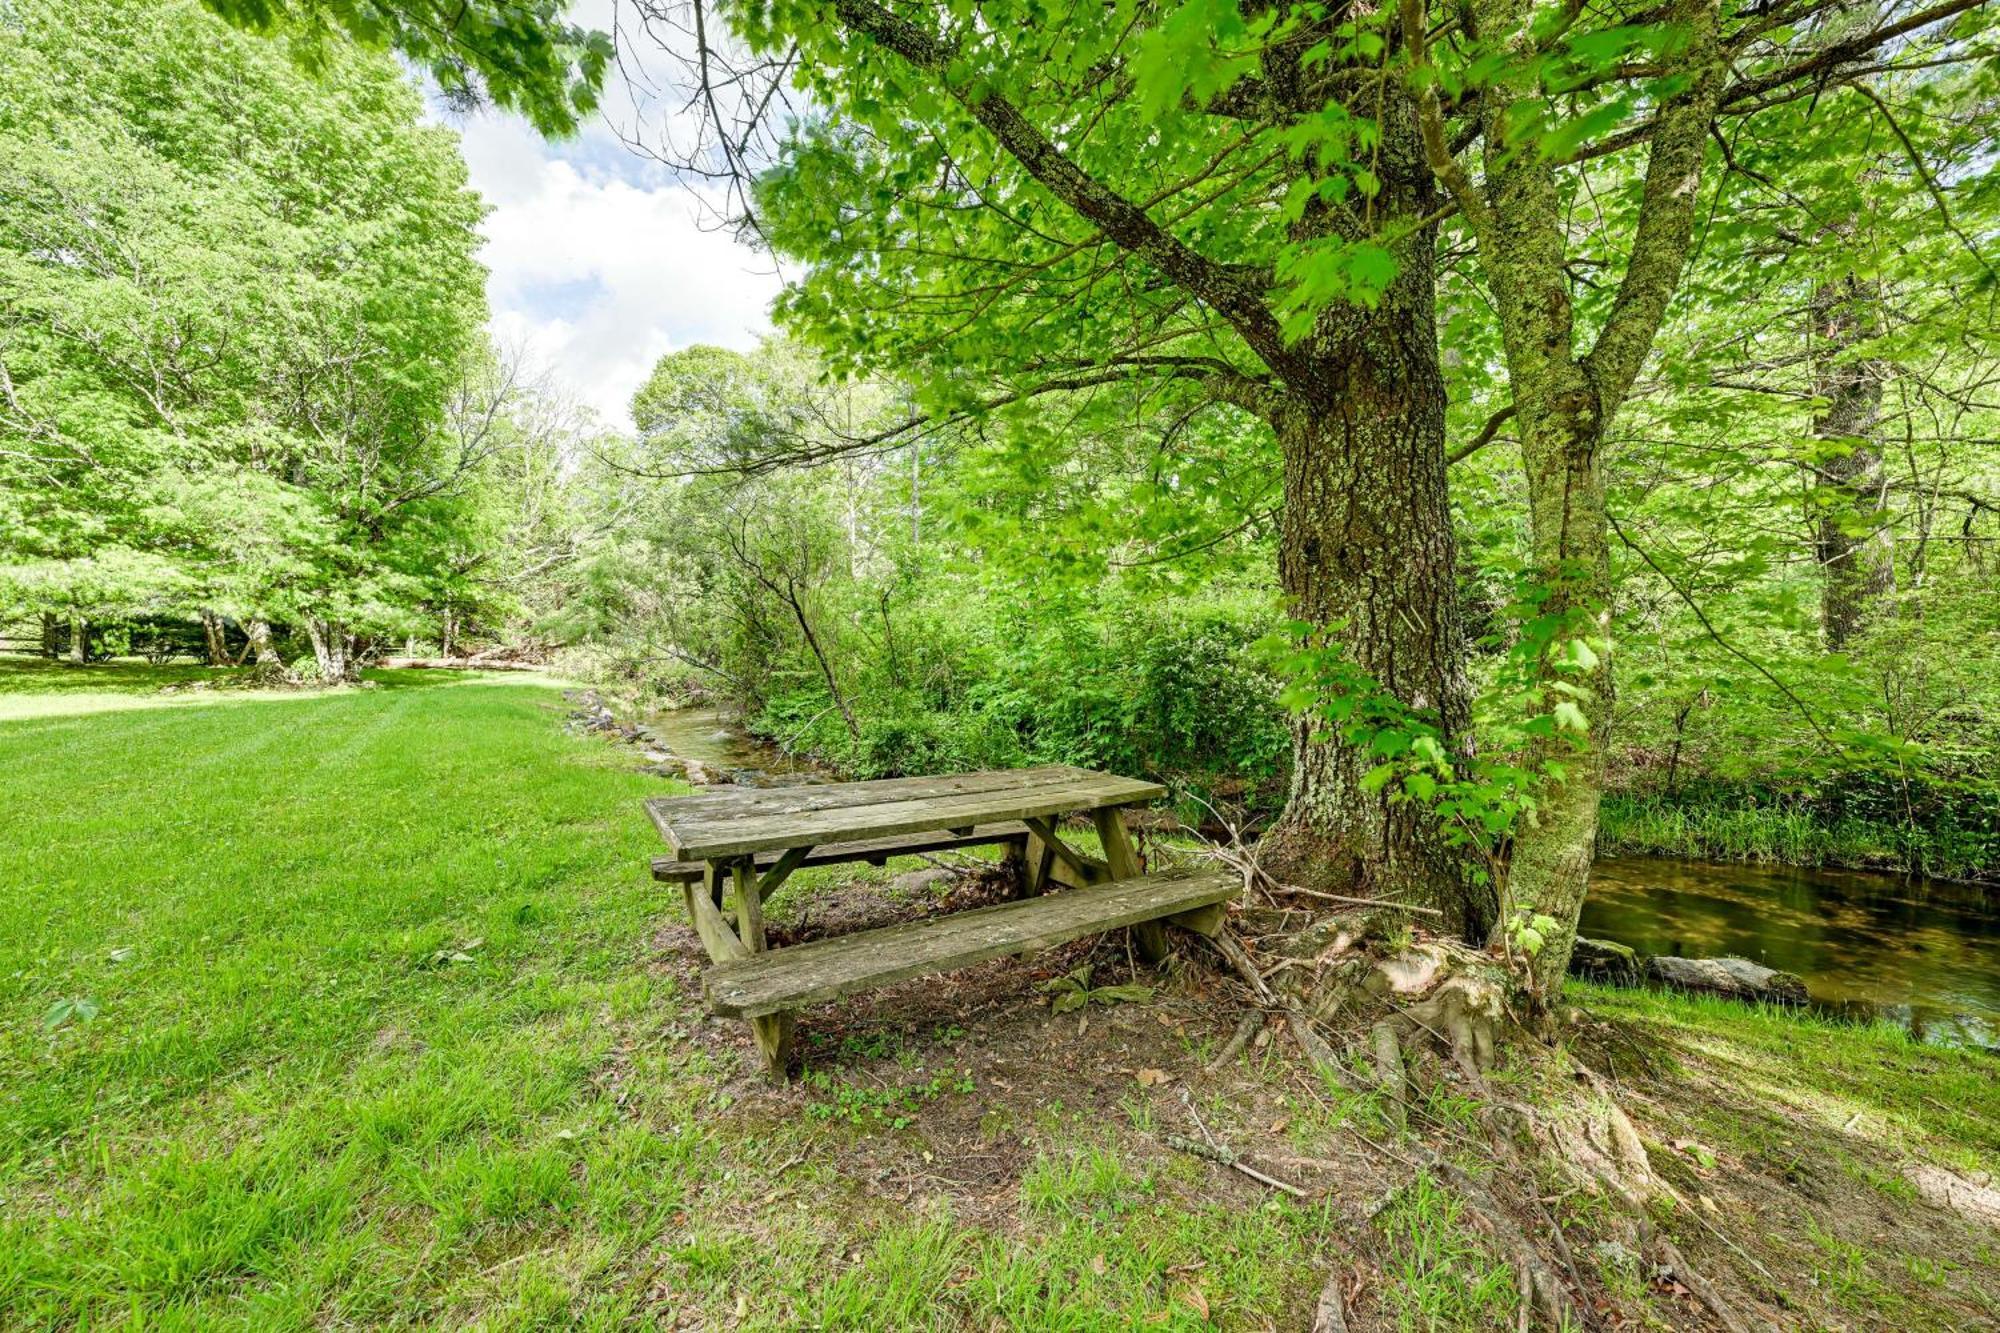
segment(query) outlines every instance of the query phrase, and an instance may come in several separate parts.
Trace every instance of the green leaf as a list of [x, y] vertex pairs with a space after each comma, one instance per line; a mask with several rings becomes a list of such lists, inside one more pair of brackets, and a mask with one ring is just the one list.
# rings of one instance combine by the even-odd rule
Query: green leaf
[[99, 1007], [95, 999], [79, 996], [59, 999], [43, 1014], [42, 1025], [44, 1031], [55, 1032], [73, 1021], [86, 1024], [95, 1019], [99, 1013]]

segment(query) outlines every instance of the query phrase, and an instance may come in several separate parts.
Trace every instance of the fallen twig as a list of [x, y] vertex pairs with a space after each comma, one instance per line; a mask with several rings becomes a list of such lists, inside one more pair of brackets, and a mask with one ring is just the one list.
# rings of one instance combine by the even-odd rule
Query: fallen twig
[[1332, 893], [1272, 881], [1278, 891], [1305, 897], [1357, 906], [1388, 908], [1406, 912], [1442, 917], [1444, 913], [1441, 909], [1402, 903], [1389, 899], [1372, 899]]
[[1663, 1233], [1655, 1232], [1654, 1240], [1662, 1256], [1672, 1268], [1675, 1278], [1700, 1298], [1730, 1333], [1749, 1333], [1749, 1329], [1733, 1308]]
[[1168, 1135], [1166, 1139], [1168, 1146], [1236, 1170], [1249, 1178], [1269, 1187], [1278, 1189], [1300, 1199], [1310, 1198], [1308, 1192], [1297, 1186], [1271, 1176], [1247, 1164], [1232, 1150], [1219, 1144], [1210, 1145], [1179, 1135]]

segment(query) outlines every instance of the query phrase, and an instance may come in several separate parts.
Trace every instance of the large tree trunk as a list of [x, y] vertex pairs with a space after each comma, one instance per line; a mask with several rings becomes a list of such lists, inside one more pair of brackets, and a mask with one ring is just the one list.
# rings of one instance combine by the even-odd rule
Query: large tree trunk
[[87, 618], [80, 616], [72, 616], [70, 622], [70, 636], [68, 658], [73, 665], [85, 665], [90, 659], [90, 644], [91, 626]]
[[282, 665], [282, 660], [275, 645], [272, 629], [268, 621], [261, 618], [251, 618], [244, 626], [248, 643], [253, 653], [257, 666], [269, 666]]
[[[1412, 229], [1396, 246], [1397, 276], [1374, 309], [1346, 304], [1327, 312], [1286, 377], [1288, 391], [1273, 420], [1283, 455], [1284, 495], [1280, 524], [1279, 577], [1293, 616], [1314, 626], [1339, 625], [1334, 635], [1348, 663], [1437, 733], [1448, 755], [1461, 755], [1469, 729], [1469, 692], [1445, 465], [1445, 395], [1436, 330], [1435, 229]], [[1320, 719], [1307, 714], [1294, 722], [1291, 788], [1285, 814], [1260, 845], [1260, 861], [1286, 882], [1441, 908], [1451, 929], [1482, 939], [1496, 916], [1493, 893], [1474, 885], [1464, 850], [1447, 842], [1433, 808], [1424, 801], [1391, 802], [1389, 790], [1367, 791], [1361, 778], [1382, 759]], [[1421, 218], [1436, 205], [1407, 98], [1397, 94], [1387, 114], [1380, 173], [1386, 185], [1374, 203], [1389, 217]]]
[[1547, 596], [1540, 610], [1543, 623], [1560, 626], [1557, 642], [1597, 640], [1595, 666], [1579, 670], [1573, 654], [1545, 654], [1542, 671], [1546, 703], [1568, 700], [1578, 706], [1588, 727], [1586, 736], [1560, 732], [1537, 743], [1528, 759], [1532, 768], [1560, 765], [1562, 776], [1541, 782], [1532, 819], [1516, 835], [1508, 872], [1509, 906], [1554, 918], [1560, 929], [1548, 934], [1534, 964], [1537, 991], [1552, 997], [1564, 979], [1595, 853], [1600, 805], [1611, 741], [1615, 687], [1608, 645], [1612, 597], [1602, 440], [1593, 395], [1567, 401], [1590, 406], [1570, 409], [1524, 399], [1517, 392], [1530, 503], [1532, 557]]
[[1874, 333], [1881, 285], [1850, 277], [1816, 287], [1810, 307], [1813, 390], [1824, 406], [1813, 424], [1822, 447], [1813, 470], [1821, 486], [1815, 493], [1815, 553], [1822, 572], [1822, 628], [1827, 649], [1840, 652], [1860, 628], [1874, 603], [1889, 586], [1892, 567], [1877, 530], [1882, 508], [1882, 460], [1873, 438], [1884, 393], [1881, 363], [1852, 355], [1855, 348]]
[[[1614, 701], [1610, 649], [1610, 524], [1602, 459], [1608, 428], [1647, 356], [1678, 284], [1689, 246], [1709, 125], [1719, 103], [1727, 64], [1719, 45], [1716, 0], [1673, 0], [1668, 17], [1686, 27], [1687, 45], [1676, 58], [1689, 78], [1656, 112], [1637, 225], [1616, 300], [1588, 353], [1579, 356], [1568, 269], [1564, 200], [1551, 162], [1509, 137], [1518, 102], [1539, 103], [1544, 94], [1533, 65], [1515, 66], [1483, 91], [1485, 188], [1467, 185], [1462, 200], [1478, 231], [1479, 253], [1495, 294], [1529, 493], [1532, 562], [1542, 597], [1535, 623], [1545, 636], [1537, 666], [1541, 708], [1569, 726], [1539, 740], [1523, 758], [1544, 775], [1535, 792], [1536, 808], [1517, 832], [1509, 862], [1507, 906], [1554, 918], [1534, 961], [1535, 988], [1544, 999], [1555, 996], [1566, 972], [1594, 852]], [[1526, 0], [1483, 0], [1470, 11], [1483, 40], [1525, 40], [1532, 11]], [[1578, 736], [1571, 707], [1580, 712], [1588, 732]]]
[[321, 679], [329, 684], [348, 683], [359, 679], [358, 638], [344, 623], [308, 616], [306, 624]]
[[45, 611], [40, 614], [40, 652], [43, 657], [53, 660], [60, 656], [61, 634], [61, 622], [53, 613]]
[[1534, 962], [1536, 990], [1553, 997], [1564, 978], [1594, 854], [1615, 695], [1609, 640], [1611, 597], [1608, 514], [1603, 459], [1605, 417], [1615, 407], [1575, 353], [1573, 316], [1564, 264], [1566, 238], [1555, 223], [1562, 216], [1553, 172], [1538, 164], [1503, 158], [1507, 149], [1488, 144], [1488, 172], [1494, 216], [1508, 220], [1483, 256], [1495, 286], [1529, 499], [1531, 563], [1542, 596], [1535, 622], [1545, 639], [1538, 660], [1540, 706], [1553, 715], [1562, 703], [1580, 710], [1588, 732], [1560, 729], [1532, 744], [1523, 759], [1528, 769], [1546, 774], [1534, 793], [1535, 807], [1516, 831], [1507, 870], [1506, 910], [1547, 916], [1555, 921]]

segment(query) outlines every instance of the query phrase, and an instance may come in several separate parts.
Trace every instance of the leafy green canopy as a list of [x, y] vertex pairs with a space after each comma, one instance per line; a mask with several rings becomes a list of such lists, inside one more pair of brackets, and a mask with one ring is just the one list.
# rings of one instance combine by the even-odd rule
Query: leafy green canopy
[[573, 133], [580, 119], [594, 111], [613, 50], [609, 36], [568, 22], [564, 0], [416, 0], [412, 3], [384, 3], [380, 0], [202, 0], [206, 7], [232, 24], [262, 34], [287, 36], [304, 65], [318, 72], [337, 62], [333, 47], [344, 37], [373, 50], [394, 50], [430, 74], [449, 97], [471, 104], [484, 98], [527, 117], [539, 132], [553, 136]]
[[12, 6], [13, 40], [0, 49], [0, 426], [7, 583], [25, 604], [95, 616], [148, 607], [207, 605], [244, 615], [382, 619], [400, 600], [452, 513], [452, 487], [469, 460], [441, 431], [445, 407], [481, 337], [483, 274], [474, 259], [478, 210], [448, 132], [419, 125], [419, 100], [391, 61], [350, 51], [332, 52], [325, 82], [303, 75], [276, 46], [232, 32], [190, 2], [68, 7], [31, 0]]

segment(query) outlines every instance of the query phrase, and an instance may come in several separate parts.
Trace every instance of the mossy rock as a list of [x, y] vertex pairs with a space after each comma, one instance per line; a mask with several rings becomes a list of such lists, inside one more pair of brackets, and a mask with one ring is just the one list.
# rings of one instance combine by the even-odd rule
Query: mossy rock
[[1634, 949], [1617, 942], [1577, 936], [1570, 959], [1569, 971], [1574, 976], [1603, 984], [1630, 986], [1638, 985], [1644, 976], [1644, 960]]

